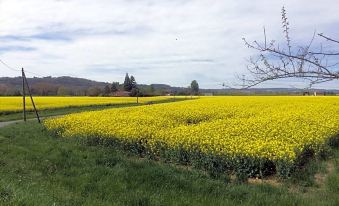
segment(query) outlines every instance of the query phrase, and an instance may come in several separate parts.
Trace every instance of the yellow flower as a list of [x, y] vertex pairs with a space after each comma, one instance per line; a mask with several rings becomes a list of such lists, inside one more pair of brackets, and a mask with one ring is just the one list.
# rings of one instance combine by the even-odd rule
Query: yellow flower
[[318, 152], [329, 138], [339, 133], [339, 97], [203, 97], [198, 99], [171, 103], [136, 107], [109, 109], [101, 111], [86, 112], [68, 115], [58, 118], [49, 119], [44, 122], [46, 128], [58, 131], [63, 137], [90, 137], [113, 138], [127, 142], [141, 142], [150, 151], [158, 152], [161, 146], [174, 149], [182, 148], [188, 151], [198, 150], [206, 154], [223, 155], [230, 157], [243, 156], [273, 160], [281, 160], [294, 161], [299, 153], [307, 147]]

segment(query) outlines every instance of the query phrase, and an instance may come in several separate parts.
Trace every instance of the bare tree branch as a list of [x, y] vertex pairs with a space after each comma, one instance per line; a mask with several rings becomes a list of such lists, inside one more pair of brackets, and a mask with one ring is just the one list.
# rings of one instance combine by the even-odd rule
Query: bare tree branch
[[[249, 88], [267, 81], [271, 80], [289, 78], [300, 78], [309, 81], [310, 86], [321, 83], [334, 80], [339, 80], [339, 72], [338, 68], [339, 62], [333, 63], [331, 57], [339, 55], [339, 52], [335, 52], [323, 51], [323, 48], [321, 44], [320, 50], [316, 51], [311, 50], [312, 45], [316, 36], [316, 32], [314, 32], [310, 42], [305, 46], [292, 46], [289, 31], [289, 23], [284, 6], [282, 9], [282, 22], [283, 32], [286, 42], [286, 47], [277, 46], [272, 39], [268, 45], [265, 27], [264, 30], [264, 42], [260, 43], [256, 41], [252, 43], [248, 42], [244, 37], [243, 40], [246, 46], [251, 49], [257, 50], [259, 53], [258, 55], [250, 58], [247, 68], [252, 77], [246, 79], [242, 78], [244, 88]], [[326, 36], [321, 33], [317, 35], [325, 39], [330, 42], [335, 43], [339, 43], [339, 41]]]
[[337, 40], [335, 40], [324, 35], [322, 34], [324, 33], [319, 33], [318, 35], [324, 38], [329, 41], [336, 42], [334, 43], [339, 43], [339, 41]]

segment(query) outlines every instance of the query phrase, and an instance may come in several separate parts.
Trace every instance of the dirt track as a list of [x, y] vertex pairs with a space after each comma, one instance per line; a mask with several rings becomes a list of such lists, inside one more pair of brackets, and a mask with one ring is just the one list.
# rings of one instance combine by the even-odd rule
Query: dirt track
[[4, 127], [8, 125], [20, 122], [23, 122], [23, 120], [16, 120], [14, 121], [0, 122], [0, 128]]
[[[10, 121], [0, 122], [0, 128], [4, 127], [8, 125], [18, 123], [23, 122], [23, 120], [14, 120]], [[27, 119], [27, 121], [33, 121], [33, 120], [37, 121], [37, 119], [35, 118], [31, 118], [33, 119]], [[41, 117], [40, 120], [44, 119], [44, 117]]]

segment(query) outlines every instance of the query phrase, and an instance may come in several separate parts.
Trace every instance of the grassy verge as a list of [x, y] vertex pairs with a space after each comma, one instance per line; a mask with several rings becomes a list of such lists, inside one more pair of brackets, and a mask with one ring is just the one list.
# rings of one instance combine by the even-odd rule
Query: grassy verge
[[[221, 178], [215, 179], [200, 171], [185, 167], [138, 158], [117, 150], [111, 147], [98, 146], [90, 146], [80, 143], [75, 139], [65, 139], [53, 137], [38, 124], [34, 122], [16, 124], [0, 129], [0, 205], [274, 205], [339, 205], [339, 151], [336, 150], [333, 158], [327, 161], [323, 161], [319, 167], [310, 167], [311, 172], [304, 172], [315, 183], [304, 185], [299, 181], [274, 184], [267, 183], [253, 184], [241, 184], [229, 183], [228, 179]], [[320, 181], [318, 177], [312, 179], [315, 173], [321, 176]]]
[[[127, 107], [134, 106], [138, 106], [148, 104], [146, 103], [125, 103], [127, 104], [100, 105], [96, 105], [73, 107], [57, 108], [53, 109], [39, 110], [39, 115], [42, 117], [61, 115], [85, 111], [90, 111], [106, 109], [112, 108]], [[19, 120], [23, 118], [23, 116], [22, 112], [14, 112], [10, 113], [0, 113], [0, 122], [16, 120]], [[186, 99], [175, 99], [177, 100], [170, 99], [166, 99], [168, 100], [154, 101], [153, 100], [152, 104], [167, 103], [177, 101], [183, 101]], [[29, 118], [34, 118], [36, 117], [34, 112], [29, 110], [26, 114], [28, 119]]]

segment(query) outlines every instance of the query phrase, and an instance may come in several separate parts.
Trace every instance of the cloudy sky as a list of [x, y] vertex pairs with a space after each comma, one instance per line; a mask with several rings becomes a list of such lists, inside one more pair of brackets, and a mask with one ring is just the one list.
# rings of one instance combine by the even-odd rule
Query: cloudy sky
[[[291, 26], [292, 41], [302, 42], [311, 38], [314, 31], [326, 33], [328, 36], [339, 37], [339, 0], [333, 0], [258, 0], [254, 1], [244, 0], [87, 0], [0, 0], [0, 58], [12, 67], [19, 68], [23, 67], [32, 72], [43, 76], [63, 76], [68, 75], [102, 81], [122, 81], [126, 72], [135, 76], [138, 83], [164, 83], [177, 86], [186, 86], [195, 78], [203, 88], [220, 88], [223, 81], [229, 84], [237, 82], [235, 76], [246, 73], [246, 59], [254, 52], [243, 46], [242, 37], [252, 40], [263, 39], [262, 29], [265, 25], [269, 39], [283, 40], [281, 33], [281, 7], [286, 6]], [[280, 81], [268, 83], [262, 86], [280, 87], [281, 85], [302, 87], [304, 83], [292, 81], [285, 82]], [[0, 65], [0, 76], [18, 76], [19, 74]], [[339, 81], [317, 86], [339, 88]]]

